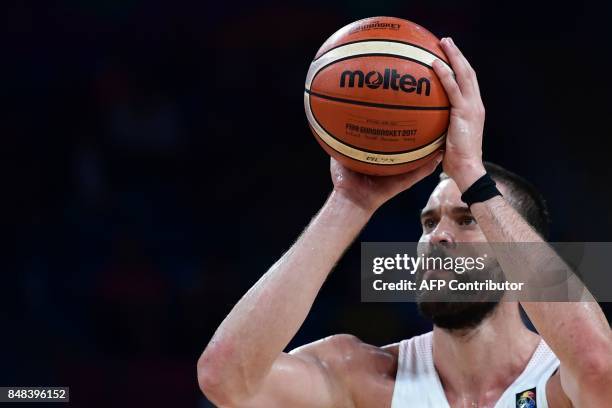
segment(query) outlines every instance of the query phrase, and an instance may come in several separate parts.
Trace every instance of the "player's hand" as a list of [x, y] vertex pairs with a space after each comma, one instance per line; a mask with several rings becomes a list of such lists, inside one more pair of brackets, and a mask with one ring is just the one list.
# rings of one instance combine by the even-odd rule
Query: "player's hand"
[[384, 203], [399, 193], [409, 188], [433, 172], [442, 160], [442, 153], [439, 153], [436, 157], [422, 166], [408, 173], [392, 176], [371, 176], [355, 172], [343, 166], [331, 157], [330, 170], [335, 192], [337, 192], [366, 211], [374, 212]]
[[482, 162], [482, 142], [485, 114], [475, 71], [461, 52], [450, 38], [443, 38], [440, 43], [449, 60], [455, 75], [439, 60], [434, 61], [433, 67], [448, 95], [451, 105], [449, 130], [447, 134], [445, 152], [443, 163], [443, 169], [457, 184], [461, 192], [465, 191], [468, 187], [486, 172]]

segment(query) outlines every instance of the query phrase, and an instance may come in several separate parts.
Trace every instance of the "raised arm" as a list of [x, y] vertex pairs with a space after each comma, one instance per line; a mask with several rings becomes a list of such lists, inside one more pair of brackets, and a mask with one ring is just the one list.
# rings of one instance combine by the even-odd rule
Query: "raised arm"
[[[563, 390], [575, 407], [602, 407], [612, 399], [612, 333], [598, 302], [592, 301], [576, 302], [520, 302], [539, 333], [546, 341], [561, 361], [560, 379]], [[517, 212], [502, 198], [498, 196], [484, 202], [471, 205], [472, 212], [488, 240], [492, 242], [542, 242], [541, 238]], [[526, 245], [514, 246], [511, 251], [496, 251], [496, 257], [504, 271], [522, 273], [518, 268], [534, 273], [547, 268], [547, 261], [551, 263], [551, 257], [556, 256], [553, 251], [539, 245], [535, 251], [538, 257], [533, 254], [521, 252], [530, 250]], [[522, 265], [518, 265], [515, 257], [520, 258]], [[563, 263], [559, 258], [556, 262]]]
[[332, 160], [331, 169], [334, 190], [322, 208], [292, 247], [278, 260], [240, 300], [219, 327], [198, 361], [198, 378], [201, 389], [211, 401], [221, 406], [246, 406], [253, 407], [286, 406], [297, 407], [350, 406], [349, 395], [342, 383], [329, 368], [326, 359], [334, 359], [335, 347], [343, 348], [343, 338], [332, 341], [323, 341], [288, 354], [282, 353], [305, 319], [321, 286], [340, 257], [369, 219], [375, 210], [387, 200], [431, 173], [441, 160], [441, 154], [428, 164], [408, 174], [390, 177], [370, 177], [351, 172]]
[[[561, 383], [563, 390], [575, 406], [597, 407], [606, 405], [612, 398], [612, 333], [603, 312], [595, 301], [585, 302], [522, 302], [523, 307], [536, 328], [561, 361]], [[486, 172], [482, 162], [482, 132], [484, 121], [484, 113], [476, 76], [473, 69], [452, 41], [443, 40], [442, 45], [451, 62], [456, 78], [441, 64], [433, 65], [448, 93], [452, 105], [451, 126], [447, 138], [447, 151], [443, 164], [444, 170], [456, 183], [462, 193]], [[470, 208], [480, 227], [489, 242], [544, 242], [541, 238], [504, 198], [498, 196], [483, 202], [473, 204]], [[557, 256], [551, 250], [542, 257], [533, 257], [531, 253], [516, 254], [527, 247], [518, 246], [512, 251], [496, 251], [495, 256], [505, 272], [520, 274], [529, 271], [536, 273], [546, 265], [538, 264]], [[521, 259], [520, 271], [517, 267], [516, 258]]]

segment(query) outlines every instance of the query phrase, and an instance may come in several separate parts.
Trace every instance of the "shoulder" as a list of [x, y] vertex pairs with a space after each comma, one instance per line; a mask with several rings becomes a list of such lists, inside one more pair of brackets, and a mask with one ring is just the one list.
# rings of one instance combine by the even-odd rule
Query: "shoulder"
[[381, 406], [390, 406], [392, 397], [397, 369], [397, 346], [392, 345], [380, 347], [369, 344], [355, 336], [347, 334], [337, 334], [303, 346], [291, 351], [291, 354], [305, 356], [316, 360], [325, 370], [329, 376], [331, 382], [335, 383], [337, 388], [346, 390], [354, 407]]
[[389, 353], [390, 353], [395, 356], [396, 360], [397, 359], [399, 355], [400, 343], [402, 342], [398, 342], [390, 344], [389, 344], [382, 347], [380, 348]]
[[385, 374], [392, 372], [396, 365], [398, 345], [398, 343], [381, 347], [375, 346], [364, 342], [356, 336], [349, 334], [336, 334], [314, 342], [305, 345], [292, 350], [290, 354], [298, 356], [309, 355], [316, 358], [332, 370], [346, 374], [357, 374], [367, 372]]
[[317, 353], [317, 355], [344, 350], [351, 351], [364, 343], [356, 336], [349, 334], [335, 334], [313, 342], [298, 347], [290, 351], [290, 354]]

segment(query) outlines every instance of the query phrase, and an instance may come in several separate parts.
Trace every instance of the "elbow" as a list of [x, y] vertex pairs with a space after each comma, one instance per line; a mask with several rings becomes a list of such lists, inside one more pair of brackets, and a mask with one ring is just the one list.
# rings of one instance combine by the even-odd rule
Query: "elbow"
[[197, 374], [198, 384], [201, 391], [210, 401], [220, 406], [228, 406], [228, 393], [226, 390], [226, 385], [223, 380], [226, 374], [222, 369], [227, 366], [224, 356], [224, 351], [227, 347], [212, 339], [200, 357], [197, 363]]
[[224, 389], [222, 381], [221, 382], [222, 374], [217, 370], [208, 366], [202, 362], [202, 358], [199, 359], [197, 367], [197, 376], [199, 388], [209, 401], [220, 407], [232, 405], [232, 401], [230, 401], [228, 392]]
[[230, 347], [227, 343], [219, 342], [212, 340], [200, 357], [197, 363], [197, 376], [199, 388], [206, 398], [219, 407], [233, 407], [238, 406], [243, 399], [242, 387], [237, 382], [237, 376], [232, 370], [232, 364], [230, 358], [231, 351]]

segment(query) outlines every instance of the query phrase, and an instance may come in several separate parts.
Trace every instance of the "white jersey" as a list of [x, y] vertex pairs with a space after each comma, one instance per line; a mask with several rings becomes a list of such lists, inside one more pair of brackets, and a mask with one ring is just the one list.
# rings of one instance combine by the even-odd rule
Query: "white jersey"
[[[432, 349], [432, 332], [399, 342], [398, 367], [392, 400], [391, 408], [404, 408], [408, 407], [423, 408], [429, 407], [440, 408], [450, 408], [440, 380], [434, 365]], [[547, 408], [546, 385], [548, 380], [559, 366], [559, 361], [547, 344], [542, 339], [524, 370], [504, 392], [496, 403], [495, 408]]]

